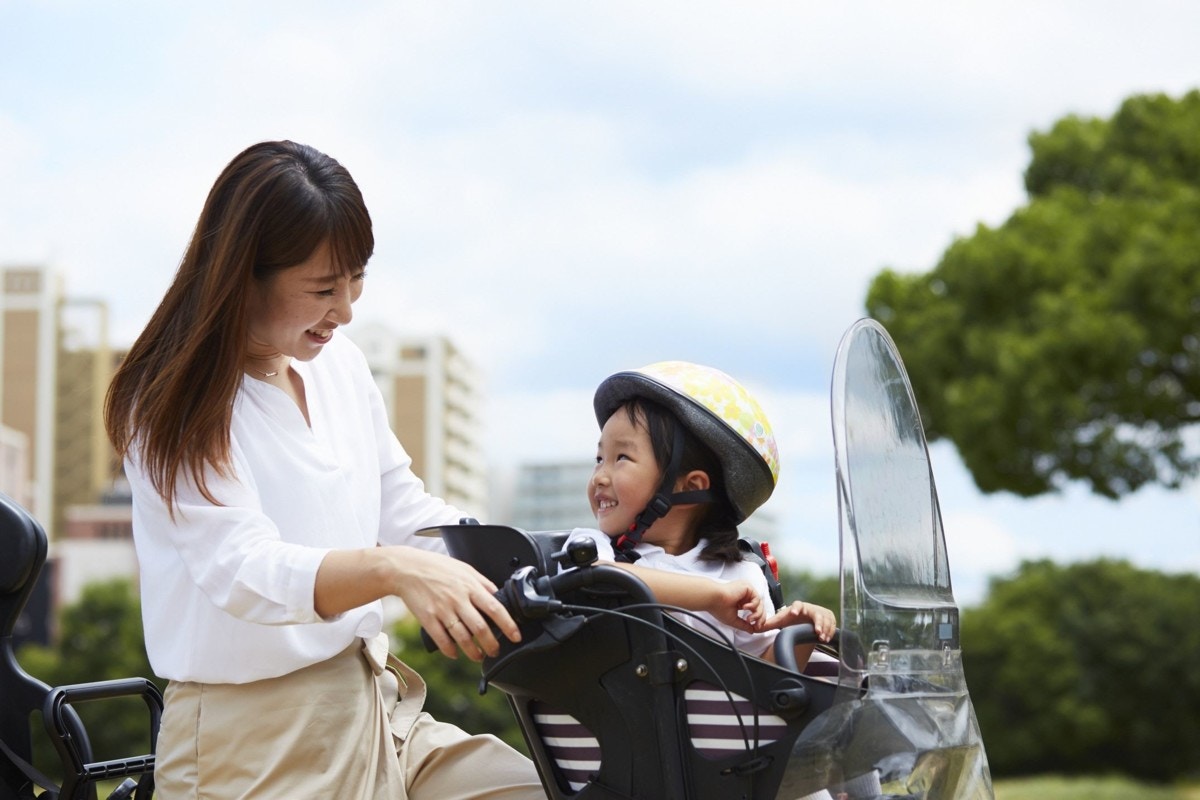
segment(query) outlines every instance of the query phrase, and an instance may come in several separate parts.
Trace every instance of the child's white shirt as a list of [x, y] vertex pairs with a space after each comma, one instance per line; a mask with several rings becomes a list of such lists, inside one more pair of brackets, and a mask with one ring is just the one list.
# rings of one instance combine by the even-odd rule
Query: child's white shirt
[[[642, 542], [634, 548], [640, 557], [635, 564], [639, 567], [658, 569], [670, 572], [704, 577], [723, 582], [742, 580], [748, 582], [757, 592], [768, 615], [774, 610], [765, 576], [757, 565], [749, 561], [729, 562], [700, 558], [707, 540], [702, 539], [692, 550], [679, 555], [671, 555], [658, 546]], [[746, 632], [723, 623], [707, 612], [694, 612], [710, 624], [706, 624], [689, 615], [672, 614], [681, 622], [706, 635], [717, 636], [710, 625], [714, 625], [731, 640], [736, 648], [751, 655], [760, 656], [772, 647], [778, 632], [774, 630], [758, 633]], [[596, 543], [599, 561], [616, 561], [611, 538], [599, 529], [575, 528], [568, 538], [567, 543], [586, 537]]]

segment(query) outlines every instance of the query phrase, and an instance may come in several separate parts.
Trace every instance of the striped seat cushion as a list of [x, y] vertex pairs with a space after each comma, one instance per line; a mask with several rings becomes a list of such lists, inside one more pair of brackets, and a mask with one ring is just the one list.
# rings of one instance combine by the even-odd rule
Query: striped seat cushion
[[840, 666], [839, 659], [820, 651], [814, 651], [811, 655], [810, 659], [802, 671], [806, 676], [823, 678], [838, 678]]
[[[787, 723], [778, 716], [758, 709], [756, 730], [755, 705], [737, 693], [727, 693], [715, 685], [697, 681], [686, 687], [684, 698], [689, 738], [694, 748], [704, 759], [717, 760], [780, 740], [787, 735]], [[589, 729], [572, 716], [544, 702], [533, 700], [530, 709], [538, 737], [547, 753], [554, 762], [566, 786], [559, 787], [574, 793], [580, 791], [600, 769], [602, 755], [599, 742]]]
[[585, 726], [576, 719], [547, 704], [534, 700], [531, 705], [531, 711], [538, 736], [548, 754], [553, 760], [572, 793], [580, 791], [592, 776], [600, 770], [601, 754], [599, 742]]
[[735, 693], [728, 693], [716, 686], [698, 681], [689, 685], [685, 691], [685, 704], [690, 738], [693, 746], [700, 755], [711, 760], [719, 759], [782, 739], [787, 733], [787, 723], [779, 716], [757, 709], [757, 741], [755, 707], [749, 700]]

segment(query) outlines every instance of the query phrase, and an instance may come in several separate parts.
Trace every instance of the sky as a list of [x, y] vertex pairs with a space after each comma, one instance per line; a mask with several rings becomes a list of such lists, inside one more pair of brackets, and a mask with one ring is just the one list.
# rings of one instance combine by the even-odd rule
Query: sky
[[[778, 489], [766, 507], [781, 525], [773, 547], [790, 566], [826, 574], [838, 568], [838, 526], [829, 406], [832, 360], [841, 335], [863, 312], [868, 281], [881, 270], [928, 271], [953, 239], [1004, 221], [1022, 203], [1028, 136], [1066, 115], [1109, 116], [1131, 94], [1200, 89], [1194, 34], [1200, 27], [1200, 6], [1185, 2], [762, 2], [582, 0], [578, 2], [409, 2], [401, 0], [170, 3], [0, 0], [0, 264], [42, 263], [61, 272], [68, 294], [107, 301], [111, 340], [130, 344], [169, 284], [211, 183], [234, 154], [260, 140], [290, 138], [332, 154], [355, 175], [373, 216], [377, 244], [355, 322], [380, 322], [400, 333], [447, 334], [481, 370], [485, 389], [485, 454], [497, 475], [529, 461], [591, 458], [597, 436], [590, 395], [605, 375], [665, 359], [692, 360], [728, 371], [758, 395], [776, 428], [783, 463]], [[949, 443], [930, 448], [957, 598], [966, 605], [983, 598], [989, 577], [1009, 575], [1022, 559], [1123, 558], [1153, 570], [1200, 570], [1200, 491], [1145, 489], [1119, 503], [1092, 496], [1080, 486], [1034, 500], [978, 492]]]

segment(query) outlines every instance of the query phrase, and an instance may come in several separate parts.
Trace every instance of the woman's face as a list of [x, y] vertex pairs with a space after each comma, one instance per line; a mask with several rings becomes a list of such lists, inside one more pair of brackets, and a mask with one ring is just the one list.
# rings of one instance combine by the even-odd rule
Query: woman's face
[[329, 340], [338, 326], [349, 323], [352, 318], [351, 304], [361, 295], [365, 270], [348, 277], [341, 274], [332, 261], [328, 243], [321, 243], [309, 258], [297, 265], [280, 271], [265, 279], [252, 284], [249, 306], [249, 356], [259, 358], [270, 358], [280, 354], [306, 362], [315, 357]]

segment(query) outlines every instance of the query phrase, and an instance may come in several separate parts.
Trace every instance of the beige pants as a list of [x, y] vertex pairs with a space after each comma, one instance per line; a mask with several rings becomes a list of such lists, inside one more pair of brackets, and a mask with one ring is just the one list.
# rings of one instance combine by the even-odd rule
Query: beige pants
[[421, 711], [426, 686], [416, 673], [387, 654], [386, 637], [353, 647], [330, 660], [279, 678], [244, 684], [169, 683], [157, 749], [156, 796], [162, 800], [295, 800], [303, 798], [350, 800], [544, 800], [545, 796], [531, 761], [491, 735], [472, 736]]

